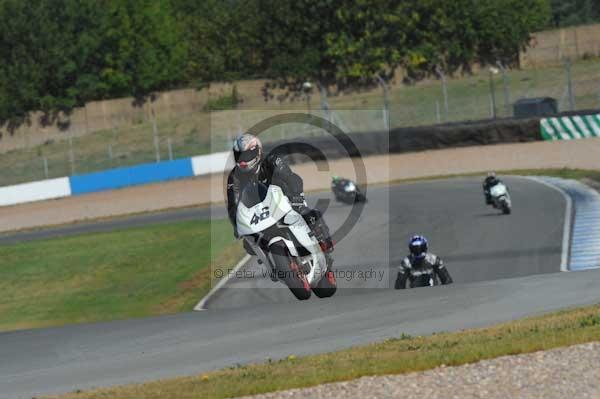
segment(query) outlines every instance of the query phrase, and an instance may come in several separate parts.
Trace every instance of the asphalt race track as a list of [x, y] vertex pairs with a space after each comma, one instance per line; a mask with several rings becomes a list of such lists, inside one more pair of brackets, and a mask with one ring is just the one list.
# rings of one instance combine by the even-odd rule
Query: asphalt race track
[[[397, 271], [395, 267], [407, 253], [407, 244], [411, 235], [422, 234], [428, 238], [430, 251], [442, 257], [456, 283], [490, 280], [559, 271], [564, 220], [564, 201], [560, 193], [524, 178], [508, 178], [508, 183], [514, 203], [513, 215], [506, 216], [489, 206], [485, 206], [480, 181], [473, 179], [456, 179], [373, 188], [359, 221], [347, 236], [336, 246], [334, 267], [341, 288], [354, 288], [342, 291], [335, 295], [353, 295], [373, 291], [365, 288], [385, 289], [393, 286]], [[206, 308], [225, 308], [275, 302], [296, 302], [283, 284], [274, 284], [265, 273], [265, 268], [252, 262], [231, 278], [228, 284], [207, 302]], [[352, 207], [334, 202], [325, 213], [332, 232], [343, 222]]]
[[[559, 272], [565, 202], [558, 192], [535, 182], [519, 178], [507, 179], [513, 199], [514, 213], [505, 217], [484, 204], [479, 180], [466, 178], [369, 189], [369, 199], [358, 222], [347, 237], [339, 242], [335, 254], [340, 289], [334, 298], [297, 302], [288, 290], [262, 277], [261, 267], [251, 262], [243, 267], [243, 278], [232, 278], [207, 304], [208, 310], [168, 316], [46, 329], [0, 333], [0, 398], [30, 398], [38, 395], [193, 374], [230, 365], [333, 350], [408, 333], [415, 335], [480, 326], [571, 306], [597, 303], [599, 299], [600, 270], [566, 273]], [[404, 256], [409, 235], [423, 233], [429, 238], [431, 251], [443, 257], [456, 285], [400, 291], [388, 288], [395, 277], [393, 266]], [[350, 207], [331, 202], [325, 216], [333, 230], [342, 223]]]

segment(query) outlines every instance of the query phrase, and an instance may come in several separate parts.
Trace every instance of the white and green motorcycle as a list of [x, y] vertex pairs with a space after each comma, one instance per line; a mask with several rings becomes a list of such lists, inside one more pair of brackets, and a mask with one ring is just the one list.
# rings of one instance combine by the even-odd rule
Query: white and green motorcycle
[[254, 182], [246, 185], [243, 189], [238, 203], [236, 218], [238, 236], [245, 239], [261, 262], [271, 267], [272, 280], [283, 282], [300, 301], [310, 298], [312, 292], [321, 298], [334, 296], [337, 286], [334, 273], [328, 269], [326, 258], [317, 241], [303, 217], [295, 211], [279, 186], [273, 185], [267, 186], [259, 182]]
[[510, 195], [506, 186], [502, 183], [499, 183], [490, 188], [490, 195], [492, 200], [492, 204], [494, 208], [502, 210], [503, 214], [510, 214], [512, 209], [512, 204]]

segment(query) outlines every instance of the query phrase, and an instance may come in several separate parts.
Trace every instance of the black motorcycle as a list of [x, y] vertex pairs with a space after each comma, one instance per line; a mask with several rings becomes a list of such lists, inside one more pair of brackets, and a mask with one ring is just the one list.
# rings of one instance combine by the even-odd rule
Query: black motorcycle
[[361, 191], [359, 187], [352, 181], [348, 179], [334, 177], [332, 181], [331, 188], [336, 200], [337, 201], [349, 204], [353, 204], [357, 202], [367, 202], [367, 198]]

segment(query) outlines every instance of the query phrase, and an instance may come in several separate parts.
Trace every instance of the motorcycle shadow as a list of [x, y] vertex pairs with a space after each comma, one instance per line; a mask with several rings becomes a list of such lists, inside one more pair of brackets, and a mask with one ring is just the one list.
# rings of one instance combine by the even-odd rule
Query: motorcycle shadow
[[476, 217], [480, 218], [485, 217], [489, 217], [506, 216], [499, 210], [497, 211], [493, 211], [476, 215]]

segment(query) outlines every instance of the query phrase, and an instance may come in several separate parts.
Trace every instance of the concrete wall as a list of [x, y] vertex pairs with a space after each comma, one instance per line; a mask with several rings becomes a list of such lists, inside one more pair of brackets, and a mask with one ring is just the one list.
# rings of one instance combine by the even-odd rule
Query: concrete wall
[[71, 195], [71, 190], [68, 178], [64, 177], [62, 178], [52, 179], [4, 187], [0, 187], [0, 206], [7, 206], [30, 202], [66, 197]]
[[519, 55], [520, 66], [525, 68], [560, 63], [564, 57], [568, 57], [572, 60], [579, 59], [588, 56], [600, 56], [600, 24], [596, 24], [533, 33], [529, 46]]
[[0, 207], [51, 199], [115, 190], [127, 187], [170, 181], [221, 172], [233, 166], [230, 152], [223, 152], [189, 158], [137, 165], [132, 167], [118, 168], [92, 173], [59, 178], [3, 187], [0, 187]]

